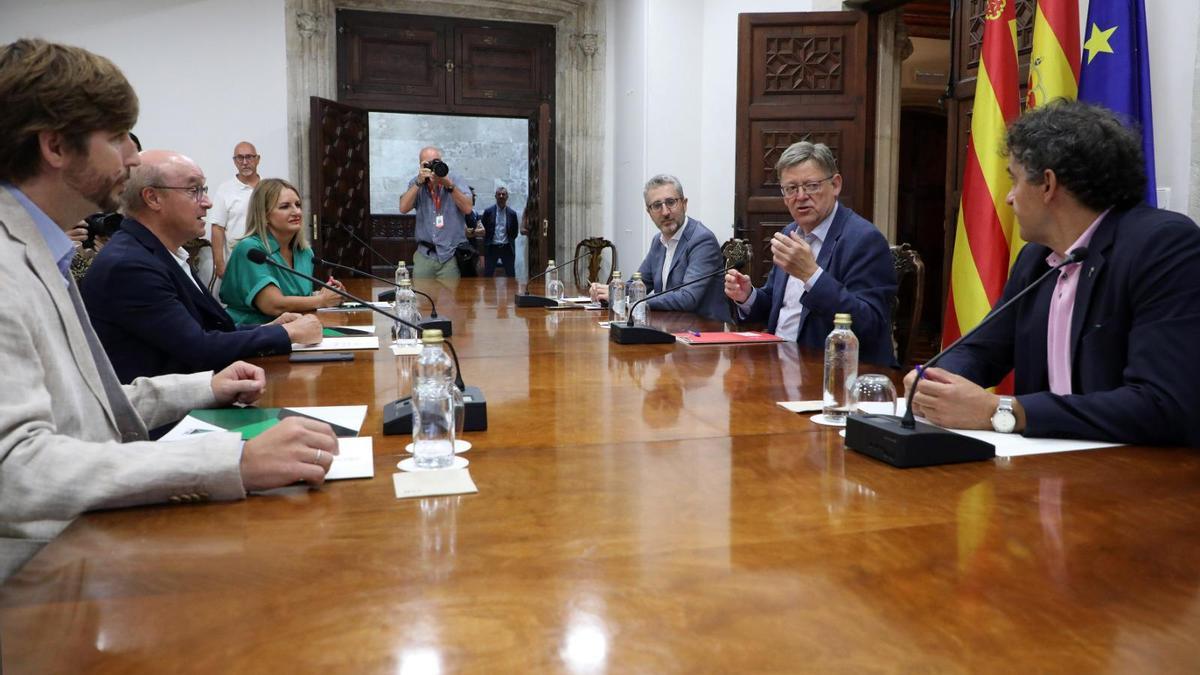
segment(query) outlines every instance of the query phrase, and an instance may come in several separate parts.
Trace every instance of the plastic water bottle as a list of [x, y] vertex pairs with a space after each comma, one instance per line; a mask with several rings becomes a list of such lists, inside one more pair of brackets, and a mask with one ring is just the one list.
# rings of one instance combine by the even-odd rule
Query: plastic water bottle
[[649, 325], [649, 304], [644, 302], [634, 307], [635, 303], [646, 298], [647, 290], [640, 272], [635, 272], [630, 281], [627, 288], [627, 308], [632, 308], [633, 313], [634, 325], [639, 326], [645, 326]]
[[[418, 324], [422, 318], [417, 306], [416, 296], [412, 288], [411, 280], [404, 279], [397, 282], [399, 286], [397, 290], [393, 308], [394, 313], [400, 318], [413, 324]], [[417, 344], [419, 337], [416, 330], [396, 321], [393, 328], [393, 335], [397, 344], [404, 346], [412, 346]], [[396, 275], [399, 276], [399, 269]]]
[[406, 265], [405, 261], [400, 261], [396, 268], [394, 282], [398, 286], [404, 281], [411, 281], [410, 273]]
[[626, 313], [625, 282], [622, 280], [620, 271], [614, 270], [608, 290], [609, 316], [610, 322], [622, 322], [626, 320]]
[[412, 398], [413, 410], [413, 448], [414, 462], [419, 469], [437, 469], [450, 467], [454, 459], [455, 415], [453, 396], [453, 360], [444, 348], [444, 340], [441, 330], [425, 330], [422, 337], [423, 349], [417, 360], [416, 375]]
[[834, 329], [828, 336], [825, 344], [823, 390], [823, 414], [829, 422], [844, 422], [851, 408], [851, 391], [857, 376], [859, 341], [851, 329], [851, 316], [847, 313], [835, 314]]
[[545, 275], [546, 279], [546, 296], [557, 301], [562, 301], [564, 294], [564, 287], [563, 282], [559, 280], [558, 271], [555, 267], [555, 262], [552, 258], [548, 264]]

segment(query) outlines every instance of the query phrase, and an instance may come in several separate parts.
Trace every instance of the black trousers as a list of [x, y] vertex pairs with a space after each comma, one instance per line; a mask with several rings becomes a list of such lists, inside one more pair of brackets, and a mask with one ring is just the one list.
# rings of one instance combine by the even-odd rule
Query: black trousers
[[510, 242], [502, 245], [490, 244], [486, 244], [485, 264], [483, 276], [489, 278], [493, 276], [496, 268], [497, 258], [503, 266], [503, 276], [511, 277], [515, 277], [515, 248], [514, 243]]

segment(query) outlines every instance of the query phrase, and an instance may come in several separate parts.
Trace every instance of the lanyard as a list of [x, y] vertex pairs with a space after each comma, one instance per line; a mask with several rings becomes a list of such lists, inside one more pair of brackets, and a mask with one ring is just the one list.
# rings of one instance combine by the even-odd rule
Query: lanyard
[[441, 194], [441, 188], [435, 188], [430, 180], [429, 187], [430, 195], [433, 201], [435, 212], [440, 214]]

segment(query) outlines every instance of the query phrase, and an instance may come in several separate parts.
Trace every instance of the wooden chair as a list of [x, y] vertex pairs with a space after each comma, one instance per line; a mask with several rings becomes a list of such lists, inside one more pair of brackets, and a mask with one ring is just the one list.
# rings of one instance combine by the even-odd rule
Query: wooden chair
[[898, 284], [897, 294], [892, 302], [893, 340], [898, 361], [903, 369], [908, 367], [916, 337], [922, 311], [925, 280], [925, 267], [919, 253], [908, 244], [904, 243], [891, 247], [891, 251]]
[[[731, 238], [720, 247], [725, 267], [732, 267], [744, 273], [748, 270], [751, 257], [752, 248], [748, 239]], [[726, 297], [726, 301], [729, 311], [730, 322], [735, 326], [739, 325], [737, 305], [731, 300]]]
[[[579, 258], [573, 265], [573, 279], [577, 289], [585, 289], [590, 281], [600, 281], [602, 276], [605, 284], [611, 282], [613, 269], [618, 269], [617, 251], [613, 243], [599, 236], [587, 238], [579, 242], [572, 257]], [[605, 264], [603, 253], [605, 249], [609, 250], [610, 254], [606, 270], [602, 270]], [[587, 271], [586, 279], [582, 274], [585, 264]]]
[[726, 267], [733, 267], [743, 272], [750, 262], [751, 256], [751, 247], [749, 241], [745, 239], [731, 238], [721, 246], [721, 251]]

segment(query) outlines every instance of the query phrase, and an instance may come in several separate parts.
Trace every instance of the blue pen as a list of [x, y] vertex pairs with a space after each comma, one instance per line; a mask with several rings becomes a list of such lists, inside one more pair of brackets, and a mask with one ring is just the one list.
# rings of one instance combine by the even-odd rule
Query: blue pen
[[701, 336], [701, 332], [700, 331], [692, 330], [687, 331], [692, 335], [697, 337]]

